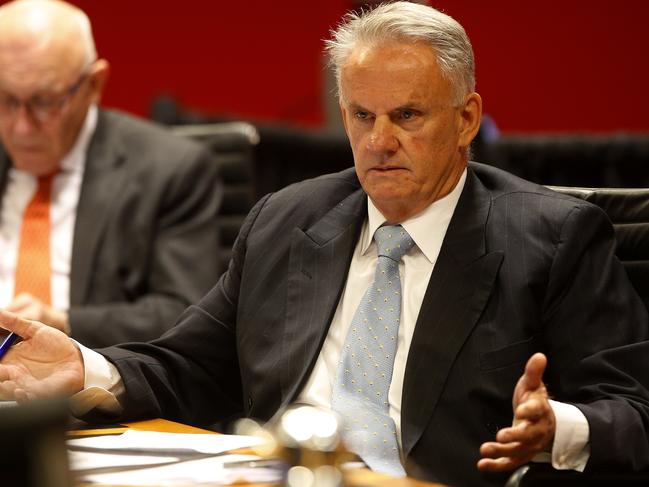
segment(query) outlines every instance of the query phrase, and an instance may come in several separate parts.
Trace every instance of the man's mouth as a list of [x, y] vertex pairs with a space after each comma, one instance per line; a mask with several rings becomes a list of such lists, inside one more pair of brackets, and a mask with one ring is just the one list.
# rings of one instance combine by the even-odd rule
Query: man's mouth
[[37, 144], [19, 144], [15, 146], [15, 150], [22, 152], [28, 152], [26, 153], [37, 152], [43, 150], [42, 146]]
[[401, 170], [405, 169], [404, 168], [399, 166], [393, 166], [388, 165], [384, 166], [376, 166], [371, 168], [370, 170], [384, 173]]

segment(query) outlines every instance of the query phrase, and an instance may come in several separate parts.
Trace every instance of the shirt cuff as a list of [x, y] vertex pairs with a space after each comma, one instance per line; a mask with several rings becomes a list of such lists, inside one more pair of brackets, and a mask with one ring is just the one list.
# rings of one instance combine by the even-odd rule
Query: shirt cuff
[[554, 468], [560, 470], [575, 470], [582, 473], [590, 457], [589, 434], [589, 427], [588, 422], [585, 416], [575, 405], [549, 400], [555, 416], [556, 425], [551, 457], [551, 463]]
[[79, 349], [84, 362], [84, 389], [71, 397], [70, 406], [72, 414], [76, 416], [81, 416], [93, 409], [97, 408], [108, 413], [118, 414], [123, 410], [117, 398], [124, 392], [123, 382], [115, 366], [100, 354], [82, 345], [76, 341], [72, 340]]

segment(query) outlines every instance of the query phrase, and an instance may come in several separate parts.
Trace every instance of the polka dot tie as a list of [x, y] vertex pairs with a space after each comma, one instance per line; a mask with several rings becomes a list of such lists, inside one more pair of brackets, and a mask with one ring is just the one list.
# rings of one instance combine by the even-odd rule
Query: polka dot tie
[[399, 263], [404, 254], [414, 245], [412, 238], [400, 225], [380, 227], [373, 236], [378, 248], [378, 257], [374, 280], [365, 293], [355, 313], [342, 350], [332, 397], [332, 408], [342, 416], [344, 423], [343, 435], [348, 449], [359, 455], [372, 470], [397, 476], [404, 476], [405, 472], [401, 462], [394, 421], [390, 418], [388, 396], [392, 376], [401, 312], [401, 283], [399, 273]]

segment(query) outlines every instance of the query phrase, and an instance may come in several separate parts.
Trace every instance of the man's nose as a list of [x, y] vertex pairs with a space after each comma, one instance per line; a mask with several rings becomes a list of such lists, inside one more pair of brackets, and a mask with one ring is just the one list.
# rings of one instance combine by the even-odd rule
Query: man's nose
[[19, 135], [29, 134], [33, 132], [36, 128], [36, 122], [31, 114], [29, 108], [24, 104], [22, 103], [15, 107], [13, 115], [13, 132]]
[[396, 128], [390, 119], [388, 118], [377, 117], [371, 131], [368, 141], [367, 147], [369, 151], [379, 154], [394, 153], [399, 148], [399, 143], [396, 132]]

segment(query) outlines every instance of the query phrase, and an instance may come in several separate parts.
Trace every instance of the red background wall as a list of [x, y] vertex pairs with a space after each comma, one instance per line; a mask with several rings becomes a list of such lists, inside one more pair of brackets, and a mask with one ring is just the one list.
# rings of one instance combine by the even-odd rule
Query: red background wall
[[542, 2], [530, 0], [442, 0], [433, 2], [459, 20], [464, 26], [472, 40], [476, 57], [478, 88], [485, 102], [485, 111], [492, 114], [503, 131], [531, 132], [548, 131], [610, 132], [623, 130], [649, 132], [649, 23], [649, 0], [547, 0]]
[[320, 51], [321, 41], [346, 9], [347, 0], [318, 0], [311, 2], [292, 0], [254, 0], [244, 1], [198, 0], [158, 2], [150, 0], [74, 0], [74, 4], [79, 5], [92, 19], [99, 55], [108, 59], [113, 70], [104, 101], [106, 105], [115, 106], [141, 114], [147, 113], [151, 98], [162, 92], [173, 94], [186, 106], [206, 111], [243, 117], [284, 120], [316, 125], [321, 121], [320, 97], [321, 85]]
[[[113, 69], [104, 104], [146, 115], [152, 97], [163, 92], [174, 94], [185, 106], [209, 112], [250, 119], [275, 120], [317, 126], [323, 121], [322, 92], [321, 41], [352, 0], [250, 0], [246, 1], [190, 0], [181, 2], [73, 0], [91, 16], [100, 55], [110, 61]], [[649, 79], [649, 2], [645, 0], [549, 0], [542, 2], [527, 0], [433, 0], [432, 4], [457, 18], [466, 28], [472, 40], [477, 58], [478, 89], [485, 102], [485, 111], [492, 115], [503, 132], [577, 132], [649, 131], [649, 98], [646, 87]]]

